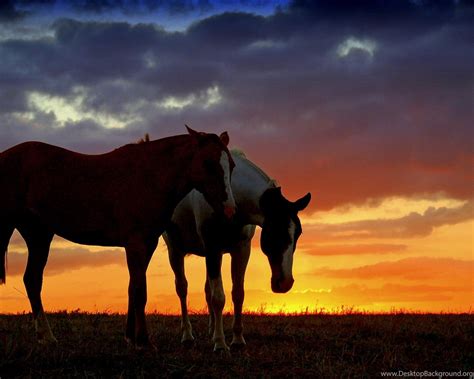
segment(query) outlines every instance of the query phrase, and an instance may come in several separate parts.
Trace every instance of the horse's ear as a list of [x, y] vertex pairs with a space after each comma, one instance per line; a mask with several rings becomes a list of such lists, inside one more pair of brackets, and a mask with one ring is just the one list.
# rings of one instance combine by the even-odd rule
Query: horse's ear
[[189, 134], [193, 136], [197, 136], [201, 134], [200, 133], [192, 129], [186, 124], [185, 125], [185, 126]]
[[228, 131], [224, 131], [224, 132], [219, 135], [221, 136], [219, 136], [221, 140], [225, 146], [228, 146], [229, 142], [229, 136], [227, 132]]
[[311, 193], [307, 193], [306, 195], [299, 199], [294, 202], [293, 204], [297, 211], [301, 211], [305, 209], [308, 205], [311, 199]]

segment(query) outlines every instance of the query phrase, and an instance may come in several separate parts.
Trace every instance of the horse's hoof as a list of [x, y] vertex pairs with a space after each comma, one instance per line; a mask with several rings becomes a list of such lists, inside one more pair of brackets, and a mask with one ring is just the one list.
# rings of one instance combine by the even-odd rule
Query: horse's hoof
[[219, 354], [229, 354], [230, 350], [228, 346], [224, 343], [218, 343], [220, 344], [215, 344], [213, 349], [214, 353]]
[[232, 356], [230, 350], [228, 349], [221, 348], [219, 349], [214, 349], [214, 351], [213, 353], [216, 358], [229, 358]]
[[157, 351], [157, 347], [153, 344], [150, 342], [143, 344], [136, 344], [135, 347], [136, 350], [142, 352], [155, 352]]
[[58, 343], [57, 339], [53, 336], [48, 337], [38, 338], [38, 344], [45, 346], [54, 346], [58, 344]]
[[186, 349], [190, 349], [194, 346], [195, 342], [194, 339], [186, 339], [181, 341], [182, 346]]
[[233, 342], [230, 347], [231, 351], [242, 351], [246, 349], [246, 345], [245, 343], [237, 342]]
[[134, 340], [132, 338], [125, 336], [124, 339], [128, 346], [133, 347], [135, 346]]

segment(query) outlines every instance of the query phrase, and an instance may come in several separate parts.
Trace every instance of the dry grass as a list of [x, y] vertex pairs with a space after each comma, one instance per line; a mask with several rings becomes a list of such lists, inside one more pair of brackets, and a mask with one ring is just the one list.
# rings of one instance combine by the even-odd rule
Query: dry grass
[[[125, 315], [115, 315], [59, 312], [49, 315], [51, 326], [60, 343], [56, 346], [41, 346], [35, 342], [31, 315], [0, 315], [0, 377], [40, 377], [44, 376], [67, 377], [219, 377], [367, 377], [380, 376], [380, 372], [389, 370], [474, 371], [473, 339], [474, 331], [474, 314], [408, 314], [398, 313], [378, 315], [352, 313], [335, 315], [313, 314], [290, 316], [277, 316], [250, 314], [245, 317], [245, 331], [248, 347], [243, 351], [226, 354], [214, 354], [207, 333], [207, 318], [202, 315], [191, 316], [197, 342], [191, 349], [180, 347], [180, 322], [178, 316], [148, 315], [148, 323], [152, 341], [158, 350], [143, 352], [128, 348], [123, 338]], [[228, 343], [231, 338], [231, 316], [226, 316], [225, 321]]]

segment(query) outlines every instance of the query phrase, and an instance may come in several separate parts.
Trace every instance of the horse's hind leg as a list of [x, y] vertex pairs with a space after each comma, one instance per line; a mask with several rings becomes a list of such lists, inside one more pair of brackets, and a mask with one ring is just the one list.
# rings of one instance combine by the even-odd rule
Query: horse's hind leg
[[0, 284], [6, 282], [6, 275], [5, 258], [9, 242], [14, 230], [13, 226], [7, 226], [0, 220], [1, 227], [0, 228]]
[[42, 343], [57, 342], [52, 332], [45, 314], [43, 308], [41, 297], [41, 293], [43, 277], [43, 272], [48, 258], [50, 246], [54, 234], [48, 231], [41, 223], [28, 221], [18, 228], [26, 243], [28, 248], [28, 259], [26, 268], [23, 279], [31, 306], [37, 334], [38, 341]]
[[146, 239], [139, 237], [130, 240], [125, 249], [126, 251], [127, 262], [130, 278], [129, 286], [128, 290], [129, 300], [126, 333], [126, 340], [130, 343], [134, 343], [137, 348], [146, 348], [153, 347], [149, 340], [146, 324], [145, 313], [145, 308], [147, 300], [147, 293], [146, 272], [150, 261], [157, 244], [157, 238]]
[[168, 245], [169, 256], [169, 260], [175, 276], [175, 284], [176, 292], [180, 300], [181, 310], [181, 326], [182, 334], [181, 343], [185, 345], [192, 345], [194, 338], [192, 332], [192, 327], [189, 319], [187, 307], [187, 293], [188, 283], [185, 275], [184, 260], [184, 254]]
[[223, 319], [222, 314], [225, 303], [225, 297], [221, 275], [222, 253], [220, 252], [208, 252], [206, 255], [206, 266], [208, 278], [208, 283], [210, 291], [211, 303], [212, 310], [210, 310], [214, 316], [214, 334], [213, 332], [214, 351], [227, 351], [229, 349], [225, 342], [225, 337], [223, 327]]
[[206, 273], [205, 289], [205, 293], [206, 301], [208, 309], [209, 316], [208, 325], [208, 332], [211, 337], [212, 337], [214, 331], [215, 319], [212, 304], [211, 290], [210, 287], [209, 278]]
[[234, 305], [233, 334], [233, 338], [231, 343], [231, 347], [236, 348], [242, 347], [246, 345], [243, 335], [242, 310], [244, 298], [244, 281], [246, 269], [249, 259], [251, 248], [250, 240], [239, 244], [236, 251], [232, 252], [231, 257], [231, 272], [233, 285], [232, 290], [232, 298]]

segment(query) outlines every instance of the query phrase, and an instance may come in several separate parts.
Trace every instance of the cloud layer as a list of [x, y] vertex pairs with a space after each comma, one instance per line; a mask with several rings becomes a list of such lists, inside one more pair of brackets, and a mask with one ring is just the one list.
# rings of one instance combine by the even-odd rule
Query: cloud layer
[[467, 285], [472, 287], [472, 275], [474, 268], [474, 261], [461, 260], [448, 258], [413, 257], [396, 261], [380, 262], [375, 264], [346, 269], [336, 269], [324, 268], [316, 270], [313, 274], [326, 276], [334, 278], [355, 279], [383, 279], [387, 280], [400, 279], [407, 279], [411, 281], [424, 281], [435, 280], [440, 282], [447, 281], [451, 281], [456, 282], [460, 285]]
[[[86, 248], [78, 247], [70, 247], [66, 248], [53, 248], [50, 253], [44, 274], [47, 276], [58, 275], [62, 273], [83, 268], [95, 268], [114, 264], [125, 265], [125, 256], [122, 249], [110, 249], [96, 252], [92, 252]], [[10, 251], [7, 256], [8, 260], [7, 276], [14, 276], [23, 275], [26, 266], [27, 258], [27, 254]]]
[[336, 224], [315, 224], [305, 228], [305, 233], [311, 234], [312, 238], [326, 240], [336, 240], [360, 238], [405, 238], [424, 237], [430, 235], [435, 228], [448, 225], [452, 225], [467, 221], [474, 217], [473, 203], [470, 201], [456, 208], [441, 207], [437, 208], [429, 207], [424, 213], [412, 212], [405, 216], [392, 219], [377, 219], [348, 222]]
[[[362, 203], [374, 198], [442, 193], [454, 198], [467, 199], [472, 196], [472, 95], [474, 54], [470, 37], [473, 32], [473, 8], [463, 2], [384, 2], [384, 7], [376, 6], [379, 2], [294, 1], [267, 16], [242, 12], [218, 13], [198, 19], [183, 31], [170, 31], [152, 23], [105, 22], [58, 18], [50, 21], [51, 28], [40, 37], [24, 39], [18, 34], [0, 39], [0, 100], [0, 150], [22, 141], [36, 139], [87, 152], [101, 152], [136, 139], [147, 131], [155, 138], [182, 132], [185, 121], [198, 129], [216, 131], [229, 130], [232, 144], [240, 146], [271, 175], [279, 180], [290, 197], [300, 196], [310, 190], [316, 196], [311, 208], [328, 209], [345, 203]], [[19, 10], [9, 1], [6, 7], [13, 23], [23, 19], [13, 17]]]
[[363, 255], [374, 254], [379, 255], [383, 254], [402, 253], [406, 250], [407, 246], [399, 244], [377, 244], [339, 244], [323, 245], [303, 244], [299, 244], [299, 249], [304, 251], [305, 253], [317, 256], [327, 256], [350, 255]]

